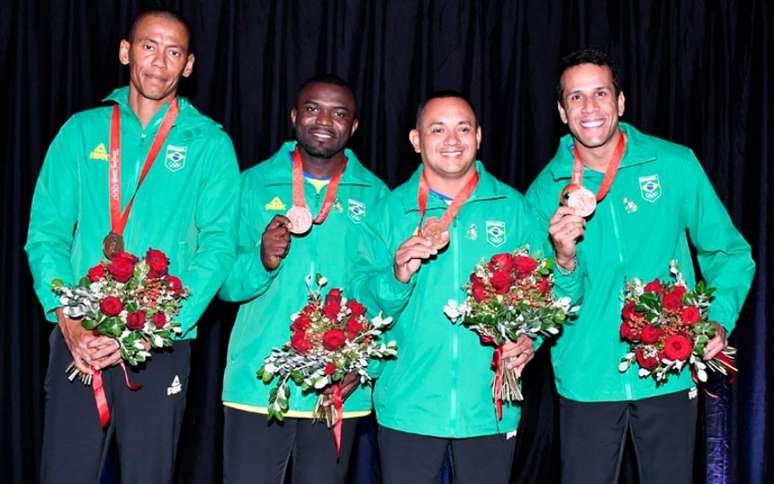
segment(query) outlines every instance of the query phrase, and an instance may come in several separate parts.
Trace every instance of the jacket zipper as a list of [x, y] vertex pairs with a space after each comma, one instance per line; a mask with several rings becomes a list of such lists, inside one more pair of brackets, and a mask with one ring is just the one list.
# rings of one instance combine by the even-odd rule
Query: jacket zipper
[[[459, 345], [458, 336], [458, 331], [452, 331], [451, 352], [452, 359], [451, 363], [450, 408], [450, 432], [455, 435], [456, 432], [457, 396], [458, 370]], [[460, 255], [459, 250], [460, 245], [458, 236], [459, 226], [456, 216], [452, 224], [453, 232], [450, 243], [453, 245], [453, 281], [455, 293], [459, 285], [459, 259]]]
[[[616, 243], [616, 248], [620, 267], [624, 275], [624, 281], [626, 278], [626, 269], [624, 265], [624, 260], [621, 248], [621, 240], [617, 214], [611, 199], [609, 203], [613, 228], [614, 236]], [[627, 400], [632, 400], [633, 398], [632, 389], [628, 379], [624, 384], [624, 388]], [[621, 308], [621, 303], [619, 297], [619, 312]], [[611, 194], [608, 194], [609, 197]]]

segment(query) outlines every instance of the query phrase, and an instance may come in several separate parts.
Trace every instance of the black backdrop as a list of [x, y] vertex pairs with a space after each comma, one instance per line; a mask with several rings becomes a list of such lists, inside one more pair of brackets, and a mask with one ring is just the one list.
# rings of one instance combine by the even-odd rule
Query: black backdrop
[[[484, 135], [480, 156], [497, 176], [523, 190], [553, 153], [562, 129], [553, 100], [557, 61], [566, 52], [585, 45], [609, 49], [621, 62], [628, 108], [624, 118], [643, 130], [693, 147], [737, 224], [753, 247], [758, 273], [732, 342], [739, 347], [740, 378], [728, 391], [714, 381], [720, 400], [704, 400], [696, 482], [764, 483], [771, 440], [767, 411], [772, 354], [767, 348], [769, 217], [771, 197], [769, 166], [774, 128], [771, 107], [774, 6], [764, 1], [480, 1], [197, 1], [161, 2], [181, 10], [193, 24], [197, 61], [193, 78], [184, 83], [183, 91], [202, 111], [222, 123], [232, 137], [243, 169], [270, 155], [290, 134], [288, 114], [298, 83], [314, 74], [331, 70], [352, 81], [361, 104], [359, 131], [351, 143], [359, 156], [392, 187], [403, 181], [419, 162], [406, 139], [417, 102], [432, 89], [453, 88], [468, 93], [478, 108]], [[0, 7], [0, 153], [2, 157], [0, 185], [0, 466], [3, 482], [34, 483], [38, 466], [49, 325], [42, 320], [23, 252], [31, 196], [46, 147], [69, 114], [93, 106], [113, 88], [126, 82], [126, 72], [117, 61], [117, 45], [137, 11], [157, 3], [146, 1], [83, 1], [5, 0]], [[187, 419], [180, 447], [180, 482], [216, 482], [221, 470], [220, 379], [234, 308], [215, 302], [200, 324], [200, 337], [195, 346]], [[545, 353], [532, 364], [526, 378], [532, 394], [526, 406], [515, 467], [521, 482], [553, 482], [557, 476], [554, 408]], [[369, 474], [368, 441], [363, 437], [357, 472]]]

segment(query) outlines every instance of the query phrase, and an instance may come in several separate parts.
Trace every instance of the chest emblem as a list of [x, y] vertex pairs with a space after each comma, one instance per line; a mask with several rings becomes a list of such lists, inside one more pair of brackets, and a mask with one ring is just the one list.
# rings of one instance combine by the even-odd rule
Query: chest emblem
[[100, 143], [97, 147], [93, 149], [89, 155], [89, 159], [96, 160], [109, 161], [109, 155], [107, 151], [106, 147], [104, 143]]
[[640, 192], [643, 199], [649, 202], [654, 202], [662, 195], [662, 188], [658, 175], [650, 175], [650, 176], [639, 177]]
[[165, 165], [167, 169], [173, 172], [179, 171], [181, 169], [185, 166], [187, 147], [183, 147], [171, 145], [168, 145], [165, 160]]
[[366, 214], [366, 205], [363, 203], [353, 199], [348, 199], [348, 210], [347, 210], [349, 218], [355, 223], [359, 223]]
[[278, 196], [275, 196], [271, 201], [265, 204], [265, 210], [283, 211], [286, 210], [286, 206]]
[[486, 222], [486, 234], [487, 240], [493, 247], [498, 247], [505, 243], [507, 239], [506, 229], [505, 222], [488, 220]]

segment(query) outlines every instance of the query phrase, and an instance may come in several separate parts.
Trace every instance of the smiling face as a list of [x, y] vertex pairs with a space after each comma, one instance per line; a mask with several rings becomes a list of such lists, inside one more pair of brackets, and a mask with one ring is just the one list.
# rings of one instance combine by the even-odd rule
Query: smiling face
[[584, 63], [566, 69], [561, 77], [562, 97], [558, 105], [561, 120], [566, 124], [575, 139], [579, 149], [594, 150], [606, 150], [617, 142], [619, 116], [624, 114], [625, 100], [622, 91], [616, 95], [611, 69], [606, 66]]
[[443, 180], [455, 180], [465, 178], [475, 170], [476, 153], [481, 143], [481, 130], [477, 123], [474, 111], [464, 99], [456, 97], [433, 98], [426, 104], [416, 127], [408, 135], [416, 152], [421, 154], [422, 162], [428, 174]]
[[194, 55], [188, 53], [189, 36], [184, 25], [175, 19], [160, 15], [148, 14], [138, 21], [131, 40], [121, 40], [119, 58], [122, 63], [130, 66], [130, 91], [136, 92], [141, 97], [152, 101], [170, 102], [176, 95], [181, 77], [188, 77], [191, 73], [194, 62]]
[[291, 120], [295, 129], [296, 138], [300, 147], [310, 155], [317, 158], [329, 159], [343, 151], [351, 137], [357, 129], [357, 125], [355, 101], [350, 91], [343, 86], [320, 82], [314, 82], [307, 85], [299, 92], [296, 103], [296, 107], [291, 110]]

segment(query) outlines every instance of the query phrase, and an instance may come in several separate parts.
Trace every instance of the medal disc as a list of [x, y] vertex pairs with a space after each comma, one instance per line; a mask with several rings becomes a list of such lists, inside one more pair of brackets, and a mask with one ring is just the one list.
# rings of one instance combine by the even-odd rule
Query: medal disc
[[436, 250], [440, 250], [448, 244], [450, 239], [448, 228], [442, 223], [434, 218], [428, 218], [422, 233], [422, 236], [430, 241]]
[[595, 194], [584, 187], [580, 187], [568, 193], [567, 196], [566, 205], [574, 209], [577, 216], [582, 217], [587, 217], [595, 211], [597, 203]]
[[122, 236], [111, 231], [103, 240], [103, 253], [109, 260], [117, 253], [124, 251], [124, 244]]
[[287, 212], [286, 216], [291, 222], [290, 232], [297, 235], [302, 235], [309, 231], [312, 225], [312, 215], [308, 208], [304, 206], [293, 206]]

